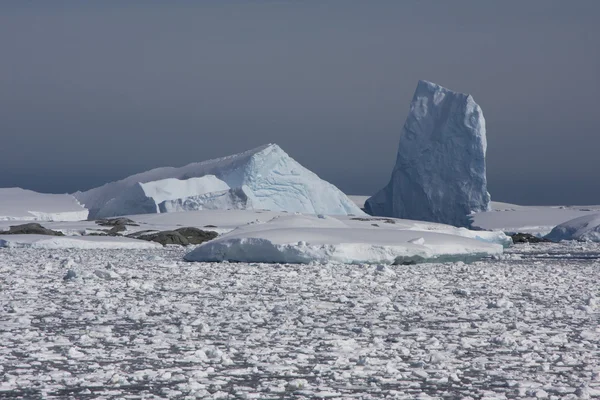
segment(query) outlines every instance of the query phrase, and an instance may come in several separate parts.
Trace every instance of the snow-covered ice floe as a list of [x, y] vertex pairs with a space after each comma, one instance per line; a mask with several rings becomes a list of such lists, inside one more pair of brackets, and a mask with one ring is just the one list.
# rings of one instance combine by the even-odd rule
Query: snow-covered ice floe
[[588, 216], [595, 214], [600, 213], [600, 206], [523, 206], [505, 203], [492, 202], [492, 210], [487, 212], [483, 212], [472, 215], [472, 228], [491, 230], [500, 230], [509, 234], [516, 233], [527, 233], [541, 237], [547, 235], [556, 226], [579, 217]]
[[20, 188], [0, 188], [0, 220], [11, 221], [19, 220], [24, 221], [79, 221], [87, 219], [88, 215], [88, 210], [79, 203], [72, 195], [64, 194], [50, 194], [40, 193]]
[[157, 243], [120, 237], [98, 236], [58, 236], [36, 235], [0, 235], [0, 247], [19, 248], [59, 249], [150, 249], [163, 247]]
[[332, 217], [300, 215], [278, 216], [269, 222], [249, 225], [237, 229], [216, 239], [199, 246], [183, 257], [188, 261], [216, 262], [223, 261], [285, 263], [325, 263], [332, 262], [352, 264], [401, 264], [426, 262], [469, 261], [488, 256], [497, 255], [503, 252], [503, 245], [451, 234], [432, 231], [405, 229], [378, 229], [348, 225], [342, 220]]
[[75, 197], [89, 208], [91, 218], [103, 218], [122, 215], [210, 209], [265, 209], [281, 211], [346, 215], [350, 214], [363, 215], [362, 211], [341, 191], [301, 165], [275, 144], [270, 144], [235, 155], [188, 165], [179, 168], [165, 167], [141, 173], [83, 192], [74, 193]]
[[555, 227], [546, 237], [548, 239], [553, 241], [570, 240], [600, 242], [600, 213], [597, 213], [576, 218], [563, 223]]

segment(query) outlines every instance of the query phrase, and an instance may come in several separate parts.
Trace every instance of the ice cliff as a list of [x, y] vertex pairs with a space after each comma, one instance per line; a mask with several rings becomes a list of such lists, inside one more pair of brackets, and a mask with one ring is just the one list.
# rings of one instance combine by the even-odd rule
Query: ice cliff
[[419, 81], [410, 106], [410, 112], [402, 130], [397, 158], [391, 179], [387, 186], [365, 202], [365, 210], [373, 215], [438, 222], [458, 226], [467, 226], [469, 222], [468, 215], [474, 212], [484, 211], [489, 208], [490, 196], [487, 190], [485, 156], [487, 143], [486, 138], [485, 121], [481, 109], [471, 95], [454, 92], [431, 82]]
[[119, 215], [230, 208], [237, 209], [263, 209], [314, 214], [362, 214], [361, 210], [341, 191], [301, 165], [275, 144], [270, 144], [235, 155], [188, 165], [178, 168], [168, 167], [155, 169], [128, 177], [85, 192], [78, 192], [73, 195], [90, 210], [90, 218], [101, 218]]

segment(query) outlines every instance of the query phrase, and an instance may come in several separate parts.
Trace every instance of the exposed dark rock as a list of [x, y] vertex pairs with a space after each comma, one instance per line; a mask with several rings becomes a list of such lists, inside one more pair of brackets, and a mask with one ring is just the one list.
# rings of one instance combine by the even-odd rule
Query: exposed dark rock
[[101, 219], [95, 221], [97, 225], [106, 226], [116, 226], [120, 225], [125, 226], [140, 226], [136, 222], [128, 218], [120, 217], [119, 218]]
[[353, 217], [355, 218], [351, 218], [351, 220], [362, 221], [362, 222], [377, 221], [381, 221], [385, 223], [394, 224], [397, 222], [393, 219], [389, 218], [379, 218], [375, 217], [373, 218], [357, 217]]
[[184, 228], [179, 228], [174, 230], [184, 236], [188, 240], [190, 244], [200, 244], [213, 239], [219, 235], [213, 231], [206, 231], [193, 227], [186, 227]]
[[517, 234], [510, 235], [510, 236], [515, 244], [520, 243], [538, 243], [551, 242], [551, 241], [545, 238], [541, 238], [527, 233], [515, 233]]
[[143, 235], [136, 237], [138, 239], [156, 242], [165, 245], [170, 244], [174, 244], [186, 246], [190, 244], [189, 240], [184, 236], [180, 233], [176, 231], [163, 231], [153, 234]]
[[213, 225], [212, 225], [208, 224], [210, 225], [206, 225], [203, 227], [208, 228], [217, 228], [217, 226]]
[[137, 232], [126, 235], [126, 237], [137, 239], [157, 242], [164, 245], [169, 244], [176, 244], [186, 246], [190, 244], [200, 244], [213, 239], [219, 235], [215, 232], [211, 231], [206, 231], [192, 227], [185, 227], [170, 231], [160, 231], [158, 232], [149, 230]]
[[56, 231], [49, 229], [45, 228], [37, 223], [28, 223], [26, 224], [18, 225], [14, 226], [10, 226], [9, 231], [0, 231], [0, 234], [36, 234], [43, 235], [64, 236], [63, 232]]
[[64, 274], [63, 280], [67, 281], [73, 279], [77, 277], [77, 275], [75, 271], [71, 269], [69, 269], [65, 275]]

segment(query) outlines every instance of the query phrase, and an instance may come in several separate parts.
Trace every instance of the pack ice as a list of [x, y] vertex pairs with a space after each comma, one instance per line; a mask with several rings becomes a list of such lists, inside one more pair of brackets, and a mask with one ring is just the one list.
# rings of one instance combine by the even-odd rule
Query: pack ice
[[0, 188], [0, 221], [4, 220], [39, 221], [79, 221], [87, 219], [88, 215], [88, 210], [81, 205], [73, 196], [66, 194], [50, 194], [40, 193], [20, 188]]
[[437, 222], [459, 226], [468, 226], [469, 222], [468, 214], [488, 210], [490, 196], [487, 191], [485, 158], [486, 148], [486, 138], [485, 121], [481, 109], [471, 95], [455, 92], [433, 83], [425, 81], [419, 81], [410, 106], [410, 111], [401, 134], [396, 163], [390, 181], [387, 186], [365, 202], [365, 210], [372, 215], [393, 217]]
[[362, 215], [362, 211], [338, 189], [298, 163], [275, 144], [269, 144], [239, 154], [198, 163], [193, 163], [180, 168], [167, 167], [155, 169], [128, 177], [85, 192], [78, 192], [73, 195], [90, 210], [90, 218], [101, 218], [123, 215], [211, 209], [264, 209], [315, 214]]

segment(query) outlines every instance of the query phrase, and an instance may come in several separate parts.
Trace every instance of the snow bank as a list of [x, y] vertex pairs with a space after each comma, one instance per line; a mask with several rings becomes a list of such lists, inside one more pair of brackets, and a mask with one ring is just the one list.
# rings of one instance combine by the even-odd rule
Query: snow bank
[[588, 241], [595, 242], [600, 242], [600, 213], [583, 216], [563, 223], [555, 227], [546, 237], [548, 239], [553, 241], [570, 240]]
[[420, 80], [411, 103], [410, 111], [401, 134], [396, 163], [389, 184], [365, 203], [365, 210], [372, 215], [394, 217], [437, 222], [459, 226], [469, 226], [468, 214], [488, 210], [490, 197], [487, 191], [485, 156], [487, 146], [485, 124], [482, 110], [470, 95], [454, 92], [430, 82]]
[[266, 223], [259, 223], [242, 227], [198, 247], [185, 256], [186, 261], [203, 261], [207, 262], [224, 261], [284, 263], [334, 262], [356, 264], [397, 264], [419, 262], [439, 262], [463, 260], [467, 261], [478, 258], [502, 253], [503, 249], [502, 245], [484, 242], [464, 237], [435, 232], [393, 229], [375, 229], [350, 227], [338, 219], [331, 217], [297, 216], [279, 216]]
[[81, 205], [73, 196], [66, 194], [45, 194], [19, 188], [0, 188], [0, 220], [42, 221], [78, 221], [87, 219], [88, 215], [88, 210]]
[[0, 247], [19, 248], [62, 249], [68, 248], [69, 249], [149, 249], [163, 247], [159, 243], [150, 242], [120, 237], [94, 236], [89, 236], [81, 237], [34, 235], [0, 235]]
[[[170, 167], [153, 169], [85, 192], [78, 192], [73, 195], [90, 210], [90, 218], [96, 218], [161, 211], [159, 204], [164, 202], [163, 211], [176, 211], [192, 209], [196, 206], [209, 207], [218, 207], [223, 204], [220, 195], [231, 198], [224, 203], [227, 207], [231, 204], [246, 208], [319, 214], [354, 214], [361, 215], [362, 211], [338, 189], [302, 166], [275, 144], [270, 144], [240, 154], [199, 163], [195, 163], [179, 168]], [[184, 183], [188, 180], [200, 177], [205, 178], [210, 175], [222, 182], [209, 188], [212, 191], [197, 190], [198, 185]], [[242, 189], [244, 196], [241, 200], [235, 197], [239, 192], [222, 193], [229, 189]], [[212, 192], [213, 196], [202, 196]], [[167, 196], [162, 196], [164, 192], [168, 192]]]

